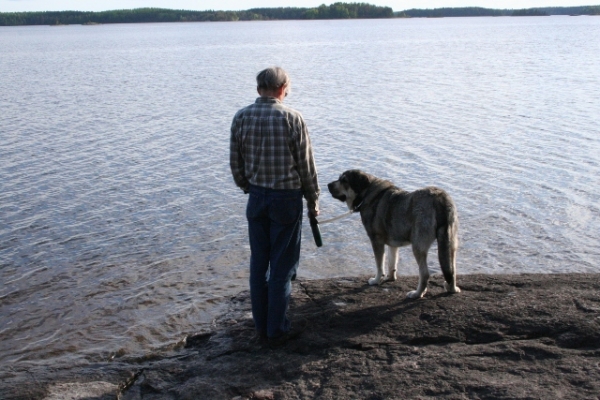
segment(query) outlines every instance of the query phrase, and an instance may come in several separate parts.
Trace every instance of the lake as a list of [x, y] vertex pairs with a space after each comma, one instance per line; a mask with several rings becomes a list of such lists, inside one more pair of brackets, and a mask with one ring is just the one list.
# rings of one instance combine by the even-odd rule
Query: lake
[[[81, 364], [168, 351], [190, 333], [209, 330], [226, 297], [247, 289], [249, 251], [244, 210], [247, 197], [233, 184], [228, 165], [229, 128], [234, 112], [256, 99], [255, 74], [266, 66], [281, 65], [292, 77], [292, 91], [285, 103], [302, 112], [310, 130], [322, 189], [322, 219], [345, 213], [345, 205], [331, 198], [325, 186], [347, 168], [360, 168], [410, 191], [426, 185], [439, 185], [453, 196], [459, 211], [458, 286], [463, 274], [600, 272], [600, 18], [555, 16], [542, 18], [473, 18], [142, 24], [43, 27], [0, 27], [0, 375], [24, 373], [32, 366]], [[357, 215], [321, 227], [325, 246], [316, 248], [305, 219], [299, 279], [313, 279], [374, 274], [370, 246]], [[417, 275], [417, 266], [408, 247], [400, 253], [399, 275]], [[433, 248], [428, 265], [438, 273], [437, 257]]]

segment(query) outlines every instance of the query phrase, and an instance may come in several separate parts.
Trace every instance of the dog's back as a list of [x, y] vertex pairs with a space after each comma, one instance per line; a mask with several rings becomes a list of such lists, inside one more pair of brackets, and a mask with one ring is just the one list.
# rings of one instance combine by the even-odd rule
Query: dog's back
[[407, 245], [411, 243], [420, 242], [423, 247], [429, 247], [435, 239], [439, 239], [442, 231], [447, 232], [448, 237], [457, 242], [458, 214], [454, 203], [449, 195], [442, 189], [435, 187], [427, 187], [410, 193], [390, 184], [386, 186], [372, 213], [366, 212], [363, 219], [369, 237], [376, 237], [385, 238], [386, 244], [400, 246]]

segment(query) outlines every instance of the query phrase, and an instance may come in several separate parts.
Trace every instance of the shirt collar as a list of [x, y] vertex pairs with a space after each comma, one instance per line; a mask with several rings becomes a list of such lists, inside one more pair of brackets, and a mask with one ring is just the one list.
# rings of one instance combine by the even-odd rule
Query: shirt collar
[[256, 98], [256, 103], [261, 103], [274, 104], [281, 103], [281, 101], [273, 97], [261, 97], [263, 96]]

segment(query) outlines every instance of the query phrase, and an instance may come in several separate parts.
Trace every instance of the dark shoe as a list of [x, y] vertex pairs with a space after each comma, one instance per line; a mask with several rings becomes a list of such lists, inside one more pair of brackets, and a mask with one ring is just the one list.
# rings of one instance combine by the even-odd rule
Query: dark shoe
[[293, 325], [291, 330], [281, 335], [272, 338], [268, 338], [269, 347], [274, 348], [279, 347], [283, 345], [289, 341], [298, 338], [306, 329], [308, 325], [306, 320], [301, 320]]
[[266, 334], [261, 332], [256, 332], [256, 334], [250, 339], [250, 343], [260, 345], [265, 344], [268, 342], [268, 338]]

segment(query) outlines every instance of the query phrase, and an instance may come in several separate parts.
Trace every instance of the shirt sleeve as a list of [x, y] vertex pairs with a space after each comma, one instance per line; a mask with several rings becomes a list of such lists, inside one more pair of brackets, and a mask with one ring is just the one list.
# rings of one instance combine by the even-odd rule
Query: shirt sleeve
[[310, 209], [318, 210], [318, 200], [320, 193], [320, 188], [318, 182], [318, 176], [313, 153], [311, 142], [307, 127], [302, 117], [299, 117], [297, 121], [296, 150], [296, 155], [295, 155], [304, 196]]
[[230, 167], [235, 184], [245, 192], [247, 192], [249, 188], [249, 183], [245, 176], [244, 160], [242, 155], [241, 142], [238, 127], [238, 120], [237, 115], [233, 120], [231, 127], [230, 146]]

